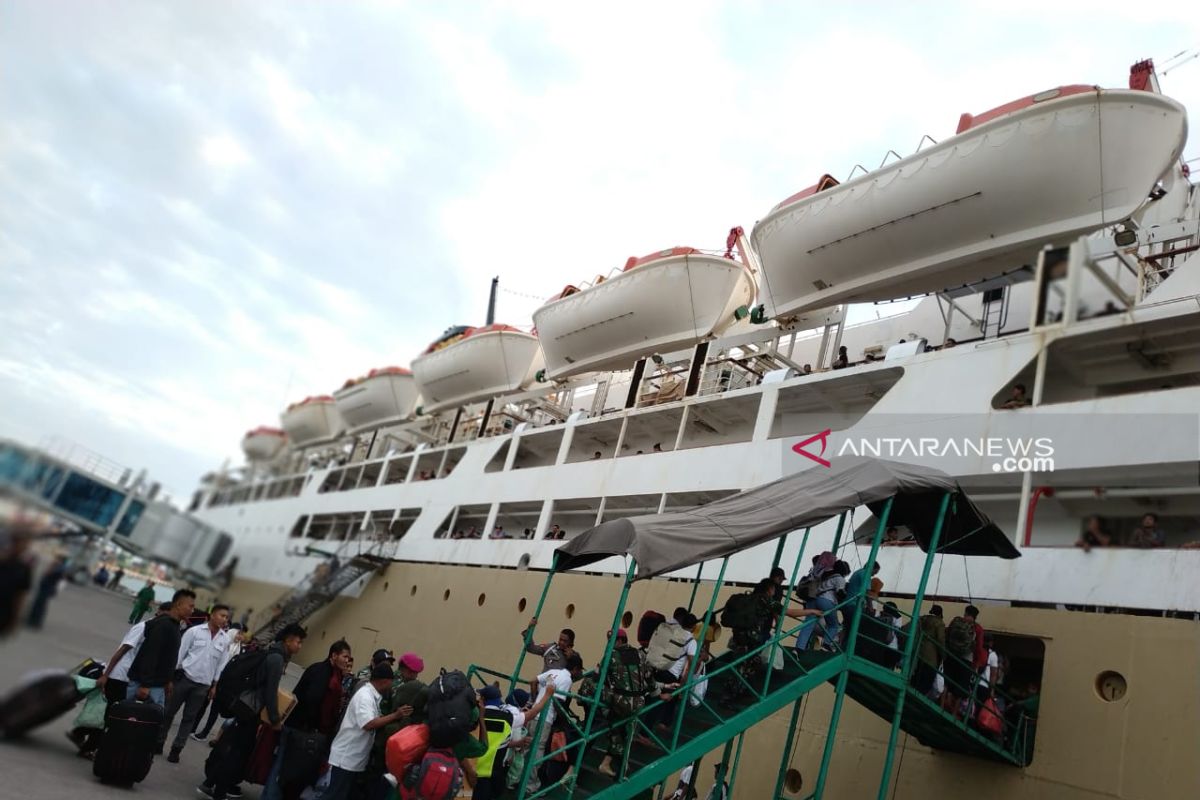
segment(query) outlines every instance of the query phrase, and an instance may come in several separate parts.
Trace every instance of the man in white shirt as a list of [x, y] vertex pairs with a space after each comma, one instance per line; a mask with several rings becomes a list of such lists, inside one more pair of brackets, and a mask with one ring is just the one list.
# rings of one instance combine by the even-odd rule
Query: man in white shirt
[[981, 670], [976, 691], [976, 702], [980, 705], [986, 702], [999, 675], [999, 658], [993, 647], [993, 639], [992, 634], [988, 633], [984, 635], [984, 647], [986, 655], [985, 663]]
[[322, 795], [322, 800], [347, 800], [359, 774], [366, 770], [375, 736], [375, 731], [401, 719], [403, 708], [386, 715], [380, 715], [380, 705], [383, 694], [390, 691], [395, 677], [391, 665], [385, 661], [373, 665], [370, 680], [354, 693], [345, 712], [339, 730], [332, 743], [328, 759], [331, 769], [330, 784]]
[[227, 630], [231, 610], [225, 605], [215, 605], [211, 610], [207, 624], [194, 626], [186, 631], [181, 638], [176, 667], [177, 680], [173, 683], [166, 705], [164, 721], [159, 736], [159, 751], [163, 748], [177, 713], [183, 708], [182, 718], [167, 758], [169, 763], [179, 763], [181, 752], [206, 701], [211, 701], [214, 694], [217, 678], [229, 656], [229, 649], [233, 638]]
[[[538, 675], [531, 685], [532, 692], [536, 692], [535, 707], [540, 708], [545, 702], [548, 692], [558, 695], [570, 693], [572, 684], [582, 676], [583, 668], [582, 657], [573, 651], [567, 656], [565, 669], [550, 669]], [[550, 701], [549, 706], [544, 712], [544, 719], [529, 758], [538, 759], [545, 755], [546, 745], [550, 738], [553, 724], [556, 718], [556, 701]], [[540, 787], [540, 780], [537, 763], [530, 772], [526, 795], [534, 794]], [[531, 733], [538, 728], [536, 716], [530, 715], [525, 723]]]
[[[132, 626], [126, 634], [117, 650], [109, 660], [104, 672], [97, 682], [97, 687], [102, 689], [109, 703], [114, 703], [125, 699], [127, 693], [130, 667], [137, 655], [144, 638], [146, 621], [141, 621]], [[154, 618], [164, 615], [173, 604], [167, 602], [160, 604]]]

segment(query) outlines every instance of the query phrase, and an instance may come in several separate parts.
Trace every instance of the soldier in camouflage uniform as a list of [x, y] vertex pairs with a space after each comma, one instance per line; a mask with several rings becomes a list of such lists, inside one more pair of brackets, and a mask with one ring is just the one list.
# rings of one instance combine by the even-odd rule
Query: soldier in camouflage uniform
[[619, 628], [601, 699], [608, 712], [608, 721], [611, 726], [606, 754], [599, 767], [599, 771], [611, 777], [618, 776], [614, 761], [619, 764], [624, 755], [627, 736], [631, 735], [633, 728], [633, 717], [644, 707], [647, 695], [654, 687], [654, 670], [647, 664], [643, 652], [629, 644], [626, 631]]
[[[746, 628], [733, 628], [728, 650], [737, 658], [758, 647], [770, 638], [773, 631], [774, 621], [781, 610], [781, 606], [775, 599], [776, 583], [770, 579], [766, 579], [757, 584], [753, 592], [755, 626]], [[728, 682], [727, 698], [732, 700], [750, 692], [747, 682], [752, 686], [761, 685], [764, 663], [763, 659], [757, 656], [746, 659], [738, 665], [737, 670], [746, 682], [731, 675]]]

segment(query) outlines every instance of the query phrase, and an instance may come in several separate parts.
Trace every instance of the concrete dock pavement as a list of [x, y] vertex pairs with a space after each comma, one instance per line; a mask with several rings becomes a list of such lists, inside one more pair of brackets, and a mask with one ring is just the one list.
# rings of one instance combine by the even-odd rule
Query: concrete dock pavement
[[[37, 632], [22, 629], [18, 634], [0, 643], [0, 693], [6, 692], [31, 670], [52, 667], [70, 669], [88, 657], [105, 662], [116, 649], [129, 626], [127, 620], [133, 603], [128, 597], [93, 587], [67, 584], [51, 604], [45, 627]], [[103, 785], [92, 775], [92, 762], [77, 756], [75, 747], [65, 736], [78, 710], [72, 711], [16, 740], [0, 740], [0, 800], [130, 800], [131, 790]], [[168, 763], [165, 757], [156, 757], [150, 775], [131, 792], [152, 798], [197, 798], [195, 787], [201, 782], [204, 761], [211, 750], [205, 743], [189, 741], [178, 764]], [[262, 787], [244, 785], [245, 798], [257, 798]]]

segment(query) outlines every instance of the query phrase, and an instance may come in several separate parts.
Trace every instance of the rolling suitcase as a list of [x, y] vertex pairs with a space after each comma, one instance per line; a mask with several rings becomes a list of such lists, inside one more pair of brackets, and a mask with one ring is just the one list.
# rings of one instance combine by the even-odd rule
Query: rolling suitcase
[[82, 696], [77, 689], [75, 679], [64, 670], [39, 670], [26, 676], [0, 700], [0, 729], [5, 737], [12, 738], [19, 736], [62, 715], [75, 706]]
[[129, 785], [142, 781], [149, 773], [157, 745], [158, 735], [164, 722], [165, 714], [163, 707], [156, 704], [134, 700], [126, 700], [114, 704], [108, 709], [104, 735], [93, 762], [93, 774], [106, 784]]

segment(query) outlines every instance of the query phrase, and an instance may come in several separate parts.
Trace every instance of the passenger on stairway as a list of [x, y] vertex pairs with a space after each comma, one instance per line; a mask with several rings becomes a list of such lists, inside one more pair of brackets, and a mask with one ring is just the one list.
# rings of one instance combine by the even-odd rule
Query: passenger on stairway
[[522, 633], [522, 638], [527, 640], [525, 652], [543, 657], [544, 670], [559, 669], [565, 668], [570, 655], [574, 653], [575, 633], [572, 629], [564, 628], [560, 633], [556, 642], [543, 644], [535, 644], [530, 637], [532, 629], [536, 627], [538, 619], [535, 615], [531, 619], [527, 627]]
[[939, 604], [930, 606], [929, 613], [920, 618], [918, 623], [919, 637], [917, 655], [918, 659], [912, 674], [912, 683], [915, 688], [928, 696], [932, 693], [935, 676], [941, 665], [946, 642], [946, 628], [943, 618], [943, 609]]
[[832, 369], [839, 369], [846, 368], [849, 364], [847, 348], [845, 345], [839, 347], [838, 355], [832, 365]]
[[[872, 578], [879, 573], [880, 567], [878, 561], [869, 565], [865, 565], [853, 573], [849, 578], [846, 585], [847, 596], [854, 597], [862, 594], [866, 595], [865, 607], [870, 613], [874, 613], [873, 597], [870, 593], [871, 583]], [[843, 611], [843, 618], [847, 619], [849, 609]], [[872, 577], [868, 579], [868, 571]], [[878, 598], [878, 592], [873, 596]], [[882, 580], [879, 587], [882, 588]]]
[[1138, 548], [1155, 548], [1164, 547], [1166, 543], [1165, 533], [1158, 526], [1158, 516], [1153, 513], [1147, 513], [1142, 518], [1140, 527], [1134, 529], [1131, 538], [1131, 546]]
[[815, 631], [821, 628], [822, 649], [833, 651], [835, 648], [841, 628], [839, 624], [835, 607], [847, 597], [846, 586], [846, 577], [850, 575], [849, 565], [844, 561], [835, 561], [832, 568], [824, 572], [816, 588], [816, 596], [806, 601], [806, 608], [818, 610], [824, 614], [824, 621], [822, 625], [805, 627], [801, 632], [797, 640], [796, 648], [801, 651], [806, 650]]
[[1030, 402], [1027, 396], [1026, 386], [1022, 383], [1018, 383], [1013, 385], [1010, 398], [1002, 404], [1002, 409], [1015, 409], [1029, 406]]
[[1076, 547], [1082, 548], [1085, 552], [1089, 552], [1092, 547], [1106, 547], [1112, 544], [1112, 536], [1106, 532], [1102, 518], [1094, 515], [1088, 517], [1083, 533], [1075, 543]]
[[671, 631], [670, 641], [683, 643], [682, 652], [659, 677], [671, 679], [661, 682], [659, 698], [665, 701], [655, 716], [655, 725], [660, 732], [668, 729], [674, 722], [681, 696], [670, 694], [688, 682], [699, 651], [699, 645], [691, 632], [697, 624], [697, 617], [685, 608], [677, 607], [672, 618], [660, 625]]

